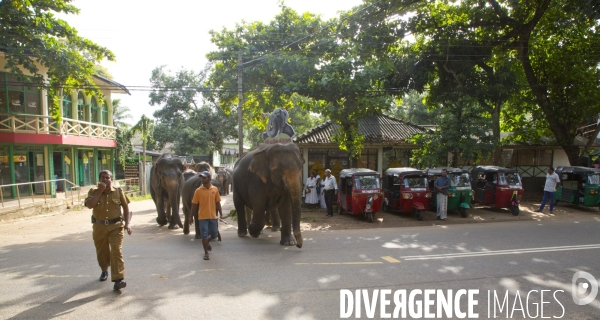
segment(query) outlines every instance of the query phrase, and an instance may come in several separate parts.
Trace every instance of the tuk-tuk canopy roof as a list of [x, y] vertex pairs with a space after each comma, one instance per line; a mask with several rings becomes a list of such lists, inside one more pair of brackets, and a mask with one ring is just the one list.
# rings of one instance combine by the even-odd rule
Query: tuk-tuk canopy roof
[[459, 168], [447, 167], [443, 167], [439, 168], [428, 168], [424, 170], [428, 175], [441, 175], [441, 173], [442, 169], [446, 169], [448, 172], [449, 173], [459, 173], [457, 174], [464, 173], [468, 173], [468, 170], [463, 169]]
[[349, 177], [353, 175], [361, 175], [365, 176], [372, 175], [378, 175], [380, 174], [376, 171], [370, 169], [362, 168], [352, 168], [350, 169], [344, 169], [340, 171], [340, 178], [344, 178]]
[[518, 173], [518, 170], [514, 169], [496, 166], [476, 166], [476, 167], [472, 169], [471, 173], [474, 175], [481, 173], [491, 172], [494, 173]]
[[563, 173], [584, 174], [596, 174], [600, 172], [600, 170], [593, 168], [582, 167], [576, 166], [575, 167], [569, 166], [560, 166], [556, 168], [555, 172], [559, 175]]
[[426, 173], [422, 170], [408, 167], [405, 167], [401, 168], [390, 168], [386, 170], [385, 174], [389, 176], [390, 175], [412, 174], [420, 175], [424, 175]]

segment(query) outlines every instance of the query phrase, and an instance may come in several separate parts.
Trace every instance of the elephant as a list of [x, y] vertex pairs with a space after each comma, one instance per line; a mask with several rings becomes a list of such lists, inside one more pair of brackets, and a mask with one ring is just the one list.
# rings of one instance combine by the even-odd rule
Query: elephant
[[196, 175], [196, 172], [190, 169], [187, 170], [183, 172], [184, 181], [186, 181], [190, 179], [191, 178]]
[[[252, 237], [258, 238], [265, 225], [266, 214], [270, 214], [275, 220], [278, 216], [281, 221], [281, 237], [280, 244], [289, 246], [294, 245], [301, 249], [303, 242], [300, 229], [302, 181], [302, 165], [300, 159], [300, 150], [295, 144], [289, 143], [287, 144], [261, 144], [258, 148], [247, 153], [238, 160], [234, 168], [233, 178], [234, 184], [233, 199], [235, 208], [238, 213], [243, 213], [246, 206], [253, 210], [251, 223], [247, 226], [246, 215], [238, 214], [238, 236], [243, 237], [249, 232]], [[293, 227], [293, 238], [291, 233]]]
[[[182, 162], [179, 158], [174, 157], [169, 153], [165, 153], [158, 158], [151, 170], [150, 181], [151, 188], [150, 190], [151, 196], [156, 206], [158, 216], [156, 220], [159, 225], [163, 226], [169, 223], [169, 229], [176, 229], [183, 226], [179, 214], [179, 209], [181, 193], [184, 182], [183, 173], [184, 168]], [[165, 203], [169, 204], [165, 207]]]
[[[202, 181], [198, 173], [185, 182], [183, 186], [182, 193], [182, 201], [184, 217], [183, 233], [187, 235], [189, 232], [189, 223], [191, 218], [191, 214], [192, 200], [196, 189], [202, 185]], [[195, 224], [195, 239], [201, 239], [200, 234], [198, 220], [194, 218]], [[219, 181], [213, 178], [210, 183], [218, 187], [219, 189]], [[208, 169], [203, 171], [209, 171]]]
[[230, 168], [226, 168], [225, 170], [229, 173], [230, 177], [230, 186], [232, 192], [233, 190], [233, 170]]
[[219, 190], [221, 195], [228, 195], [229, 193], [229, 188], [232, 177], [230, 173], [226, 170], [222, 168], [218, 171], [217, 175], [217, 179], [220, 183], [221, 184], [221, 188]]
[[203, 172], [204, 171], [208, 171], [211, 175], [211, 177], [215, 178], [215, 172], [211, 165], [208, 163], [204, 161], [200, 162], [195, 165], [195, 171], [199, 173]]

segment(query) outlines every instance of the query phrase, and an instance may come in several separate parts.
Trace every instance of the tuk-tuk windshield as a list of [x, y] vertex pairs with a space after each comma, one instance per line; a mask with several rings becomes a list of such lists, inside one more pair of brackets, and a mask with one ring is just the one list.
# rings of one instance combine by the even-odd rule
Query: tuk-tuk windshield
[[425, 177], [405, 177], [403, 181], [403, 187], [406, 188], [426, 188], [427, 186], [427, 178]]
[[600, 175], [598, 174], [591, 174], [589, 175], [588, 176], [588, 184], [596, 185], [600, 185]]
[[451, 185], [452, 187], [456, 187], [458, 189], [466, 188], [470, 189], [471, 187], [469, 175], [470, 174], [465, 172], [458, 174], [460, 173], [451, 174]]
[[520, 176], [516, 173], [498, 173], [498, 180], [499, 178], [498, 184], [501, 185], [507, 185], [510, 187], [520, 187], [522, 186]]
[[372, 176], [355, 176], [354, 179], [354, 189], [358, 190], [365, 189], [376, 189], [380, 188], [380, 184], [379, 177], [378, 177], [374, 175]]

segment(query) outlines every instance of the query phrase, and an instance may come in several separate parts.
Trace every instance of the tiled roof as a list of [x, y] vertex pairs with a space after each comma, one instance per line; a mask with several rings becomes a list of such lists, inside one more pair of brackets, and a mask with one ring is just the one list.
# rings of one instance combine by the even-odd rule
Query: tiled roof
[[[411, 137], [415, 134], [426, 132], [425, 128], [397, 119], [384, 115], [371, 115], [366, 117], [359, 121], [359, 131], [365, 138], [365, 143], [400, 143]], [[338, 131], [339, 125], [328, 120], [327, 122], [315, 127], [300, 135], [295, 137], [295, 143], [304, 144], [324, 144], [333, 143], [332, 138]]]

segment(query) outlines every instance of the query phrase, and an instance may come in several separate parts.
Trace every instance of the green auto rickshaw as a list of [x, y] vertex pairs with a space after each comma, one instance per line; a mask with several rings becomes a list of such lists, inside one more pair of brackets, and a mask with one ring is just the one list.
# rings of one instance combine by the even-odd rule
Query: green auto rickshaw
[[429, 189], [432, 194], [429, 207], [430, 209], [435, 211], [437, 207], [437, 194], [435, 190], [434, 184], [438, 177], [440, 177], [442, 169], [446, 169], [451, 183], [448, 192], [448, 198], [447, 207], [448, 211], [454, 210], [458, 210], [462, 218], [468, 217], [467, 208], [469, 210], [473, 194], [470, 181], [469, 172], [463, 169], [447, 167], [445, 168], [430, 168], [423, 170], [428, 174]]
[[558, 166], [555, 171], [559, 177], [561, 182], [556, 191], [555, 196], [556, 201], [562, 201], [581, 206], [590, 207], [596, 207], [600, 206], [600, 169], [582, 167]]

